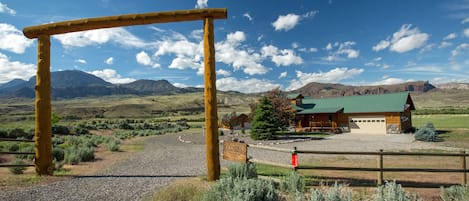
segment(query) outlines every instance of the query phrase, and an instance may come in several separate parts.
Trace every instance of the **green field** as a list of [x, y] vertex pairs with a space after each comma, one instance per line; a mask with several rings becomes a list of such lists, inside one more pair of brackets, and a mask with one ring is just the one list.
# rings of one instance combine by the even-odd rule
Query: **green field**
[[458, 115], [449, 115], [440, 114], [436, 115], [413, 115], [412, 118], [412, 122], [415, 127], [418, 128], [422, 126], [428, 122], [432, 122], [438, 130], [439, 129], [469, 129], [469, 116], [468, 114]]

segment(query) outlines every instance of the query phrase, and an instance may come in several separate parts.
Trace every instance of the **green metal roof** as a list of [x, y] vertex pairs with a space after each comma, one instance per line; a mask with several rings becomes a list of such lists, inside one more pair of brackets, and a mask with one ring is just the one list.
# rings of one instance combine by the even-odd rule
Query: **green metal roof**
[[308, 109], [303, 110], [297, 113], [298, 114], [323, 114], [332, 113], [336, 113], [344, 108], [340, 107], [330, 108], [325, 108], [315, 107], [314, 108]]
[[288, 93], [287, 98], [291, 99], [295, 99], [299, 96], [303, 96], [299, 93], [292, 93], [294, 94], [289, 94]]
[[[338, 111], [331, 112], [335, 109], [339, 108], [343, 108], [345, 113], [362, 113], [385, 112], [400, 112], [404, 111], [405, 105], [408, 104], [411, 110], [416, 110], [411, 99], [408, 92], [399, 92], [401, 93], [396, 93], [373, 95], [351, 96], [328, 98], [314, 99], [316, 98], [307, 98], [303, 99], [303, 105], [312, 105], [315, 107], [302, 110], [297, 114], [313, 114], [306, 111], [317, 113], [321, 112], [326, 113], [334, 113]], [[327, 111], [329, 112], [322, 112]]]

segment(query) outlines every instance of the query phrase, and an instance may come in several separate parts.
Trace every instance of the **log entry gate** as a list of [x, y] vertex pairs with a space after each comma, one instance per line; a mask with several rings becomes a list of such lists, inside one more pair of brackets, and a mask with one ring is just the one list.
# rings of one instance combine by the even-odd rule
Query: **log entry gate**
[[183, 10], [164, 12], [157, 12], [138, 14], [132, 14], [74, 20], [26, 27], [23, 30], [24, 35], [30, 39], [38, 38], [37, 71], [35, 94], [35, 166], [36, 174], [41, 175], [52, 175], [53, 171], [52, 156], [52, 151], [51, 110], [51, 101], [50, 54], [50, 35], [98, 29], [136, 25], [188, 21], [203, 20], [204, 30], [204, 92], [206, 137], [206, 148], [207, 180], [212, 181], [219, 179], [220, 173], [220, 169], [218, 139], [218, 124], [216, 90], [215, 55], [213, 21], [215, 19], [227, 19], [227, 8], [213, 8], [208, 9]]

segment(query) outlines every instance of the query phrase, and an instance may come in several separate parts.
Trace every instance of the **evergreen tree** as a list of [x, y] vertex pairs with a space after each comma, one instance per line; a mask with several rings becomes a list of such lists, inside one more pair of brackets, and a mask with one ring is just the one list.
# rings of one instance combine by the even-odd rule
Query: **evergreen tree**
[[253, 118], [251, 131], [250, 135], [252, 139], [257, 140], [261, 140], [270, 139], [275, 132], [279, 130], [280, 124], [275, 113], [275, 109], [271, 101], [269, 101], [266, 97], [262, 97], [257, 107]]

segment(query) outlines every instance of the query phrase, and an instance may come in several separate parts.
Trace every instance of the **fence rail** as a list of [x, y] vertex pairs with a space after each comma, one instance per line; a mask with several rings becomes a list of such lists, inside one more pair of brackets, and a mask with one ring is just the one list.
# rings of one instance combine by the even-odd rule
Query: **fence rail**
[[[353, 151], [349, 152], [345, 151], [325, 151], [303, 150], [297, 150], [297, 148], [291, 149], [286, 149], [264, 146], [249, 144], [247, 148], [253, 148], [288, 153], [292, 153], [292, 165], [283, 164], [255, 159], [253, 158], [249, 159], [250, 162], [275, 166], [286, 168], [292, 168], [293, 170], [304, 169], [326, 170], [345, 171], [368, 171], [377, 172], [377, 184], [382, 186], [383, 182], [384, 172], [421, 172], [444, 173], [462, 173], [461, 180], [461, 184], [466, 185], [467, 183], [467, 163], [466, 158], [469, 154], [464, 151], [457, 153], [439, 153], [417, 152], [390, 152], [381, 150], [377, 152], [357, 152]], [[298, 164], [297, 158], [296, 154], [308, 154], [331, 155], [368, 155], [377, 156], [377, 167], [347, 167], [325, 166], [302, 165]], [[461, 167], [452, 169], [446, 168], [404, 168], [384, 168], [384, 160], [383, 156], [422, 156], [445, 157], [460, 157]]]
[[[19, 155], [35, 155], [35, 152], [22, 152], [4, 151], [0, 151], [0, 154], [4, 154]], [[22, 142], [35, 142], [34, 140], [30, 139], [22, 139], [4, 138], [0, 138], [0, 141], [5, 141]], [[0, 167], [28, 167], [35, 166], [34, 164], [0, 164]]]

